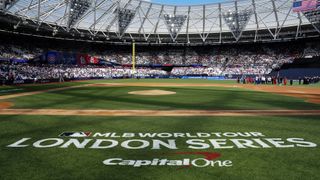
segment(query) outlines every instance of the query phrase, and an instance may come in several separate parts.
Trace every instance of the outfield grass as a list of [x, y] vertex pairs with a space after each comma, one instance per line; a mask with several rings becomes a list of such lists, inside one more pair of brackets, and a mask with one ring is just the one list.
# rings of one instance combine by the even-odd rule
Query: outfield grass
[[[234, 165], [230, 168], [207, 167], [203, 168], [188, 168], [177, 170], [177, 167], [163, 166], [134, 168], [126, 166], [106, 166], [101, 163], [107, 158], [118, 157], [126, 159], [151, 159], [155, 157], [168, 158], [165, 154], [180, 151], [190, 151], [184, 143], [187, 138], [177, 138], [178, 149], [174, 150], [163, 149], [159, 150], [144, 149], [140, 150], [130, 150], [119, 147], [112, 149], [79, 149], [72, 147], [65, 149], [58, 148], [38, 149], [31, 147], [14, 149], [5, 147], [21, 138], [30, 137], [35, 139], [52, 138], [57, 137], [61, 132], [70, 131], [115, 132], [120, 133], [129, 132], [133, 133], [150, 132], [188, 132], [192, 133], [201, 132], [261, 132], [268, 137], [279, 137], [283, 138], [298, 137], [320, 144], [320, 122], [318, 117], [247, 117], [235, 118], [231, 117], [197, 118], [187, 117], [164, 118], [96, 117], [33, 116], [0, 116], [0, 134], [1, 138], [0, 145], [0, 160], [1, 164], [0, 173], [0, 179], [122, 179], [182, 179], [245, 179], [319, 179], [320, 155], [319, 147], [315, 148], [304, 148], [300, 147], [292, 148], [248, 149], [215, 149], [211, 148], [200, 151], [208, 151], [222, 153], [220, 159], [228, 159], [233, 161]], [[180, 156], [169, 156], [170, 158], [184, 158]], [[119, 142], [126, 139], [118, 138]]]
[[[123, 79], [111, 80], [106, 79], [108, 80], [91, 80], [85, 81], [67, 82], [63, 83], [41, 84], [30, 84], [26, 85], [8, 86], [0, 86], [0, 96], [15, 93], [28, 92], [33, 91], [50, 89], [55, 88], [66, 87], [84, 84], [99, 83], [142, 83], [140, 82], [147, 83], [175, 83], [173, 84], [188, 83], [199, 84], [203, 83], [216, 84], [237, 84], [235, 80], [216, 80], [194, 79], [138, 79]], [[313, 87], [317, 88], [320, 87], [320, 83], [309, 85], [299, 85], [297, 81], [295, 81], [293, 85], [297, 87]], [[14, 91], [9, 91], [12, 90]]]
[[9, 86], [0, 86], [0, 96], [4, 95], [21, 93], [26, 92], [38, 91], [52, 89], [66, 87], [74, 86], [78, 85], [92, 83], [88, 81], [83, 81], [85, 82], [69, 82], [63, 83], [41, 84], [29, 84], [25, 85]]
[[[66, 109], [153, 109], [159, 110], [178, 109], [218, 110], [229, 109], [227, 110], [256, 109], [320, 109], [320, 105], [305, 102], [303, 99], [262, 92], [253, 91], [249, 89], [214, 87], [81, 87], [77, 88], [50, 92], [10, 99], [14, 104], [14, 108], [32, 108], [41, 109], [45, 108]], [[64, 87], [93, 83], [106, 83], [143, 82], [180, 83], [235, 83], [232, 81], [188, 80], [158, 80], [103, 80], [75, 82], [60, 84], [49, 84], [42, 86], [33, 85], [14, 87], [23, 89], [20, 91], [9, 92], [11, 93], [26, 92], [41, 90]], [[163, 96], [147, 96], [131, 95], [127, 92], [142, 90], [151, 90], [156, 89], [176, 92], [178, 94]]]
[[[68, 109], [161, 109], [165, 110], [172, 109], [200, 109], [204, 110], [221, 109], [231, 109], [229, 110], [240, 109], [320, 109], [320, 105], [305, 102], [301, 99], [261, 92], [231, 88], [209, 87], [201, 88], [203, 87], [181, 87], [177, 88], [149, 87], [81, 87], [79, 88], [43, 93], [35, 95], [16, 98], [9, 100], [14, 103], [14, 108], [34, 108], [38, 109], [43, 108]], [[149, 96], [131, 95], [127, 92], [142, 90], [151, 90], [153, 89], [157, 89], [176, 92], [178, 94], [163, 96]]]
[[66, 87], [79, 85], [97, 83], [126, 83], [128, 82], [133, 83], [138, 82], [138, 83], [142, 82], [151, 83], [157, 82], [166, 83], [212, 83], [217, 84], [215, 83], [228, 84], [233, 84], [236, 82], [228, 80], [222, 81], [201, 80], [192, 80], [172, 79], [144, 79], [140, 80], [134, 79], [119, 79], [117, 80], [96, 80], [80, 81], [72, 82], [44, 84], [28, 84], [24, 85], [8, 86], [0, 86], [0, 96], [3, 95], [13, 94], [25, 92], [29, 92], [43, 90], [65, 87]]

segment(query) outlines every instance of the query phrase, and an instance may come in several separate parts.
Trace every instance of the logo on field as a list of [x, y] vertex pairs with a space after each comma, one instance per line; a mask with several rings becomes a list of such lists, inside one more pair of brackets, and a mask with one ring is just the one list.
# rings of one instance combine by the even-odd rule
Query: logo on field
[[212, 152], [175, 152], [177, 153], [172, 153], [172, 155], [200, 155], [205, 156], [203, 157], [207, 160], [211, 160], [219, 158], [221, 155], [220, 153]]
[[[28, 147], [39, 148], [67, 148], [107, 150], [111, 149], [120, 148], [132, 151], [143, 150], [144, 154], [138, 158], [132, 158], [118, 156], [105, 159], [101, 162], [106, 166], [124, 166], [136, 168], [143, 167], [165, 166], [176, 167], [177, 169], [188, 168], [221, 168], [233, 166], [233, 161], [223, 158], [221, 153], [206, 151], [200, 151], [198, 150], [239, 149], [248, 148], [252, 149], [273, 148], [318, 148], [317, 144], [302, 138], [289, 138], [269, 137], [260, 132], [207, 132], [185, 133], [170, 133], [166, 132], [156, 133], [139, 133], [125, 132], [121, 133], [113, 132], [99, 132], [77, 131], [67, 131], [60, 134], [58, 138], [47, 138], [41, 139], [29, 137], [20, 139], [6, 146], [9, 148], [24, 148]], [[158, 153], [154, 150], [171, 150], [175, 152]], [[149, 155], [144, 152], [147, 150], [152, 150], [152, 154]], [[177, 144], [178, 139], [184, 143], [182, 144]], [[188, 151], [179, 151], [183, 149]]]
[[62, 137], [88, 137], [93, 133], [89, 132], [64, 132], [58, 136]]
[[181, 159], [176, 159], [158, 158], [154, 158], [150, 160], [134, 160], [130, 159], [130, 160], [119, 158], [113, 158], [107, 159], [103, 161], [103, 164], [107, 166], [131, 166], [135, 168], [141, 167], [152, 166], [174, 166], [179, 168], [179, 169], [183, 168], [198, 167], [196, 168], [213, 167], [230, 167], [233, 165], [232, 161], [228, 160], [217, 160], [221, 155], [220, 153], [210, 152], [176, 152], [178, 153], [173, 153], [168, 155], [200, 155], [205, 157], [199, 158], [187, 158], [185, 157]]

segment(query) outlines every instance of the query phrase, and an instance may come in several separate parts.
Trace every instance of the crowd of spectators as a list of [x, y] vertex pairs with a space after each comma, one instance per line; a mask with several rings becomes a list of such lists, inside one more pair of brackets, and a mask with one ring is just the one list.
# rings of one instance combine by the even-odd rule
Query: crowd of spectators
[[[169, 73], [166, 71], [160, 69], [144, 68], [137, 68], [134, 73], [131, 68], [117, 67], [110, 67], [88, 66], [83, 67], [77, 66], [51, 65], [37, 65], [37, 66], [25, 64], [2, 64], [0, 66], [0, 76], [1, 84], [14, 82], [21, 83], [25, 81], [37, 83], [46, 80], [54, 80], [58, 81], [103, 78], [125, 78], [134, 77], [147, 78], [176, 76], [195, 75], [200, 75], [209, 76], [217, 74], [220, 69], [197, 67], [199, 68], [175, 68]], [[237, 82], [243, 84], [263, 84], [286, 85], [293, 85], [293, 80], [285, 77], [262, 75], [258, 76], [242, 76], [237, 78]], [[320, 76], [314, 77], [302, 77], [298, 79], [299, 84], [304, 85], [319, 83], [320, 81]]]
[[263, 76], [259, 76], [251, 77], [252, 76], [246, 77], [244, 76], [240, 78], [239, 76], [237, 79], [237, 83], [250, 84], [257, 84], [255, 85], [264, 84], [281, 85], [289, 85], [287, 84], [293, 85], [293, 81], [291, 78], [290, 81], [287, 77], [273, 76], [267, 76], [261, 75]]
[[[237, 83], [242, 84], [257, 84], [255, 85], [263, 84], [282, 85], [286, 86], [287, 85], [293, 85], [294, 80], [292, 79], [288, 79], [287, 77], [275, 76], [266, 76], [262, 75], [264, 76], [246, 76], [238, 77], [237, 79]], [[297, 79], [297, 84], [302, 85], [304, 85], [315, 84], [320, 82], [320, 77], [318, 76], [310, 77], [304, 76], [306, 77], [299, 77], [298, 81]]]
[[[235, 48], [217, 48], [204, 52], [198, 52], [192, 49], [192, 48], [184, 50], [172, 50], [164, 52], [162, 51], [155, 51], [138, 53], [136, 59], [136, 64], [147, 65], [154, 64], [193, 65], [202, 65], [208, 68], [191, 68], [177, 69], [172, 73], [176, 73], [180, 74], [184, 72], [188, 72], [188, 74], [196, 74], [198, 73], [203, 74], [207, 73], [215, 75], [232, 74], [269, 74], [273, 69], [278, 68], [283, 64], [292, 62], [297, 57], [301, 56], [302, 52], [295, 51], [289, 48], [274, 49], [266, 47], [262, 49], [252, 48], [251, 49]], [[123, 53], [119, 54], [115, 52], [109, 52], [104, 55], [100, 56], [109, 61], [121, 64], [131, 64], [131, 53]]]
[[189, 76], [196, 75], [215, 76], [223, 74], [221, 69], [216, 67], [212, 68], [202, 67], [175, 67], [177, 68], [173, 68], [172, 72], [171, 70], [171, 75], [180, 76], [191, 75]]
[[299, 85], [303, 84], [304, 85], [315, 84], [320, 82], [320, 76], [315, 76], [313, 77], [300, 77], [299, 80]]
[[[173, 48], [153, 48], [145, 50], [141, 49], [137, 52], [136, 61], [136, 65], [144, 65], [148, 68], [148, 65], [171, 65], [174, 67], [171, 72], [157, 69], [147, 68], [138, 68], [135, 75], [145, 77], [165, 75], [181, 76], [190, 75], [218, 76], [241, 75], [267, 75], [274, 69], [281, 67], [285, 63], [291, 63], [295, 58], [319, 56], [320, 48], [317, 43], [313, 44], [304, 44], [302, 47], [298, 45], [288, 46], [279, 45], [235, 46], [224, 46], [196, 48], [195, 47]], [[4, 78], [25, 79], [35, 78], [40, 79], [46, 79], [63, 77], [71, 79], [97, 77], [107, 78], [114, 77], [129, 77], [133, 76], [132, 70], [121, 65], [131, 64], [132, 60], [130, 50], [117, 50], [115, 48], [111, 50], [101, 50], [86, 52], [97, 57], [119, 65], [117, 67], [93, 66], [80, 66], [48, 65], [1, 65], [0, 76]], [[7, 59], [33, 59], [39, 57], [46, 50], [30, 45], [21, 47], [16, 45], [8, 44], [0, 44], [0, 60]]]
[[0, 44], [0, 59], [23, 59], [27, 60], [32, 59], [38, 56], [44, 51], [39, 48], [38, 48], [30, 47], [32, 48], [25, 47], [9, 44]]
[[303, 53], [302, 57], [306, 58], [319, 57], [320, 55], [320, 46], [319, 42], [318, 44], [311, 44], [309, 43], [304, 50]]
[[0, 79], [9, 81], [32, 80], [37, 81], [37, 80], [60, 79], [79, 79], [102, 78], [116, 78], [131, 77], [136, 76], [148, 78], [148, 77], [168, 75], [166, 71], [159, 70], [147, 68], [140, 68], [136, 69], [135, 74], [131, 68], [113, 67], [107, 67], [87, 66], [83, 67], [75, 66], [51, 65], [46, 65], [36, 66], [25, 64], [0, 64]]

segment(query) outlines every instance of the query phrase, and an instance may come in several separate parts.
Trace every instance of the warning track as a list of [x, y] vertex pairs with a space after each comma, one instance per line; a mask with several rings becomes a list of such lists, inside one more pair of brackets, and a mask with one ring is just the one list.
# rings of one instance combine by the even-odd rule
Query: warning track
[[0, 109], [0, 115], [39, 115], [62, 116], [126, 116], [137, 117], [137, 116], [141, 117], [145, 116], [152, 117], [163, 117], [186, 116], [190, 117], [193, 116], [206, 116], [210, 117], [217, 116], [298, 116], [296, 115], [303, 116], [311, 116], [309, 115], [320, 116], [320, 110], [75, 110], [53, 109]]

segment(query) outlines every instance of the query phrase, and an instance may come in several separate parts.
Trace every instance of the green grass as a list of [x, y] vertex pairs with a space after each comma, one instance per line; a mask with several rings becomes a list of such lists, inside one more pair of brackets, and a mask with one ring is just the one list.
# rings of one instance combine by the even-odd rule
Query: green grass
[[[3, 95], [26, 92], [56, 88], [65, 87], [83, 84], [100, 83], [142, 83], [140, 82], [147, 83], [171, 83], [175, 84], [188, 83], [199, 84], [203, 83], [216, 84], [237, 84], [235, 80], [216, 80], [194, 79], [139, 79], [141, 80], [133, 79], [123, 79], [111, 80], [106, 79], [108, 80], [96, 80], [84, 81], [60, 83], [46, 84], [31, 84], [27, 85], [7, 86], [0, 86], [0, 96]], [[293, 85], [299, 87], [312, 87], [316, 88], [320, 87], [320, 83], [309, 85], [308, 86], [304, 85], [299, 85], [297, 81], [295, 81]], [[13, 91], [5, 92], [7, 91], [5, 90], [15, 90]]]
[[[100, 117], [27, 116], [0, 116], [0, 153], [0, 179], [119, 179], [123, 180], [128, 179], [211, 179], [267, 179], [319, 179], [320, 155], [319, 147], [315, 148], [281, 148], [259, 149], [211, 149], [199, 150], [222, 153], [221, 160], [233, 160], [233, 167], [227, 168], [210, 167], [202, 168], [188, 168], [179, 170], [175, 167], [165, 166], [133, 168], [128, 166], [104, 166], [101, 161], [109, 158], [118, 157], [126, 159], [151, 159], [157, 157], [176, 159], [184, 158], [186, 156], [167, 156], [166, 153], [189, 151], [198, 151], [188, 149], [184, 143], [187, 138], [177, 138], [178, 150], [170, 150], [166, 149], [158, 150], [145, 149], [139, 150], [128, 150], [118, 146], [116, 148], [99, 150], [95, 149], [79, 149], [72, 147], [65, 149], [58, 148], [38, 149], [32, 147], [12, 149], [5, 146], [25, 137], [30, 137], [36, 140], [52, 137], [57, 137], [61, 132], [68, 131], [115, 132], [120, 133], [129, 132], [134, 133], [143, 132], [188, 132], [192, 133], [201, 132], [261, 132], [267, 137], [274, 138], [278, 137], [282, 138], [299, 137], [315, 143], [320, 144], [320, 122], [318, 117], [226, 117], [178, 118], [158, 118]], [[124, 141], [124, 138], [119, 138], [118, 141]]]
[[25, 92], [30, 92], [35, 91], [52, 89], [66, 87], [78, 85], [83, 84], [87, 84], [92, 82], [86, 81], [88, 82], [69, 82], [58, 84], [29, 84], [25, 85], [9, 86], [0, 86], [0, 96], [4, 95], [20, 93]]
[[[66, 109], [160, 109], [164, 110], [173, 109], [203, 109], [208, 110], [219, 109], [217, 110], [226, 109], [230, 110], [239, 109], [320, 109], [320, 105], [305, 102], [301, 99], [279, 95], [242, 89], [214, 87], [179, 87], [175, 88], [167, 87], [80, 87], [82, 88], [71, 89], [38, 94], [37, 95], [27, 96], [11, 99], [10, 100], [15, 104], [14, 108], [32, 108], [41, 109], [45, 108]], [[177, 92], [177, 94], [173, 95], [159, 96], [149, 96], [131, 95], [127, 92], [143, 90], [150, 90], [153, 89], [157, 89]]]
[[42, 84], [29, 84], [25, 85], [9, 86], [0, 86], [0, 96], [3, 95], [13, 94], [25, 92], [29, 92], [43, 90], [72, 86], [85, 84], [98, 83], [126, 83], [128, 82], [133, 83], [137, 82], [138, 83], [142, 82], [153, 83], [157, 82], [166, 83], [212, 83], [217, 84], [215, 83], [228, 84], [232, 84], [235, 82], [233, 81], [228, 80], [222, 81], [200, 80], [192, 80], [172, 79], [143, 79], [139, 80], [135, 79], [119, 79], [117, 80], [94, 80], [86, 81], [68, 82], [62, 83]]
[[[296, 179], [320, 179], [320, 135], [320, 121], [319, 116], [273, 117], [90, 117], [68, 116], [49, 116], [1, 115], [0, 120], [0, 179], [112, 179], [127, 180], [141, 179], [160, 180], [227, 179], [243, 180]], [[160, 109], [164, 110], [179, 109], [262, 109], [320, 109], [319, 105], [306, 102], [302, 99], [267, 93], [234, 88], [208, 87], [136, 87], [84, 87], [15, 98], [1, 101], [11, 101], [16, 105], [12, 108], [26, 108], [45, 109], [49, 108], [66, 109]], [[22, 138], [31, 138], [35, 140], [50, 138], [57, 138], [61, 133], [67, 131], [79, 131], [129, 133], [165, 132], [169, 133], [224, 132], [261, 132], [268, 138], [302, 138], [317, 144], [317, 148], [309, 148], [297, 147], [293, 148], [241, 149], [210, 149], [197, 150], [189, 149], [185, 143], [188, 138], [176, 138], [179, 149], [175, 150], [164, 149], [158, 150], [147, 149], [133, 150], [124, 149], [120, 146], [110, 149], [79, 149], [72, 147], [66, 149], [58, 148], [52, 148], [42, 149], [30, 147], [22, 148], [10, 148], [6, 146]], [[167, 154], [185, 151], [205, 151], [221, 153], [220, 160], [232, 160], [233, 166], [229, 168], [221, 168], [215, 167], [178, 169], [170, 166], [155, 166], [136, 168], [125, 166], [106, 166], [102, 163], [105, 159], [117, 157], [125, 159], [150, 159], [157, 158], [180, 159], [188, 157], [199, 158], [199, 156], [168, 156]], [[27, 92], [93, 83], [120, 82], [136, 82], [191, 83], [236, 83], [232, 81], [187, 80], [97, 80], [59, 84], [12, 86], [0, 87], [0, 96], [13, 93]], [[176, 95], [160, 96], [148, 96], [128, 95], [129, 91], [159, 89], [178, 92]], [[22, 89], [14, 92], [1, 93], [1, 90]], [[116, 138], [116, 140], [123, 141], [128, 139], [122, 138]], [[151, 141], [150, 137], [143, 139]], [[209, 138], [201, 138], [207, 141]], [[315, 84], [314, 88], [318, 88]]]

